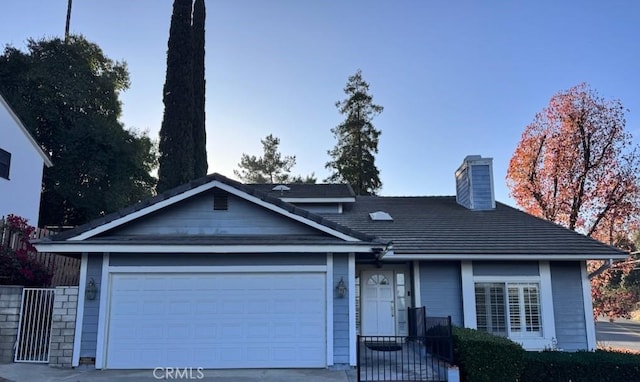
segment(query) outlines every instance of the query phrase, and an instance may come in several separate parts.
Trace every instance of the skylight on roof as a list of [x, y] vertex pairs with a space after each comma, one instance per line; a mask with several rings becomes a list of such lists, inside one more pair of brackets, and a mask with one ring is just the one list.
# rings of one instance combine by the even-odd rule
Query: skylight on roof
[[393, 220], [392, 216], [388, 213], [383, 211], [377, 211], [375, 212], [369, 213], [371, 220], [376, 221], [393, 221]]
[[291, 189], [285, 185], [277, 185], [271, 189], [274, 191], [288, 191]]

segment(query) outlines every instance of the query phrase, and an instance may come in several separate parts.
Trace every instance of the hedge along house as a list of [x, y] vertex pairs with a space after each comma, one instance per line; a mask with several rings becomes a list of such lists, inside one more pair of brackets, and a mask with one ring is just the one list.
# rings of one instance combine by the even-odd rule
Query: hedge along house
[[91, 223], [35, 243], [38, 250], [82, 257], [81, 288], [72, 365], [78, 365], [80, 358], [95, 358], [95, 368], [152, 368], [160, 366], [218, 368], [317, 368], [356, 364], [357, 335], [407, 335], [407, 307], [425, 306], [428, 316], [451, 316], [454, 324], [505, 335], [533, 350], [556, 346], [564, 350], [595, 349], [595, 336], [586, 259], [624, 259], [626, 254], [584, 236], [494, 201], [491, 159], [469, 155], [456, 173], [457, 195], [450, 197], [356, 197], [347, 185], [244, 185], [217, 174], [213, 174]]

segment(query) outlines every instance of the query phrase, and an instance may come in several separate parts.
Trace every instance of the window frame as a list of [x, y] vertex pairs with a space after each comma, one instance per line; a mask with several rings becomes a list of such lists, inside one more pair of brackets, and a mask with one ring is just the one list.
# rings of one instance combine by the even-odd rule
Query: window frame
[[[3, 178], [10, 181], [11, 164], [11, 160], [12, 156], [11, 153], [1, 148], [0, 149], [0, 178]], [[6, 167], [6, 171], [4, 170]]]
[[[541, 298], [542, 300], [540, 281], [529, 280], [525, 281], [482, 281], [474, 280], [474, 287], [476, 314], [476, 327], [480, 330], [493, 334], [514, 338], [542, 338], [544, 334], [542, 307]], [[529, 289], [535, 289], [535, 302], [527, 304], [527, 295], [532, 296], [525, 292]], [[515, 305], [512, 299], [512, 291], [517, 291]], [[519, 322], [519, 329], [515, 328], [514, 322]], [[483, 293], [478, 294], [480, 287]], [[479, 302], [479, 297], [483, 298]]]
[[[473, 261], [463, 260], [460, 265], [463, 305], [463, 325], [468, 328], [477, 329], [477, 324], [474, 282], [540, 282], [540, 297], [543, 337], [510, 337], [510, 339], [521, 344], [527, 350], [538, 351], [557, 347], [556, 335], [554, 301], [552, 290], [550, 261], [539, 261], [539, 271], [537, 275], [507, 275], [503, 274], [483, 275], [474, 275]], [[583, 317], [591, 316], [591, 309], [587, 309]], [[589, 283], [584, 275], [584, 283]], [[594, 334], [589, 338], [595, 338]], [[590, 341], [595, 344], [596, 340]]]

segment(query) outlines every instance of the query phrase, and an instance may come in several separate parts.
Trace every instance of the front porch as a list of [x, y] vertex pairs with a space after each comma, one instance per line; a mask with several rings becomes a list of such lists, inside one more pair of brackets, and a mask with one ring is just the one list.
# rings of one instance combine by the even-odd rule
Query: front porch
[[357, 341], [356, 352], [358, 381], [447, 381], [447, 371], [452, 358], [451, 318], [426, 317], [425, 308], [413, 308], [422, 305], [419, 296], [419, 276], [413, 273], [417, 271], [411, 262], [393, 263], [355, 263], [355, 310]]
[[357, 359], [357, 381], [429, 381], [434, 382], [447, 381], [449, 365], [453, 362], [453, 343], [451, 321], [450, 317], [442, 318], [424, 317], [424, 308], [409, 309], [408, 314], [411, 327], [418, 330], [410, 336], [358, 336]]

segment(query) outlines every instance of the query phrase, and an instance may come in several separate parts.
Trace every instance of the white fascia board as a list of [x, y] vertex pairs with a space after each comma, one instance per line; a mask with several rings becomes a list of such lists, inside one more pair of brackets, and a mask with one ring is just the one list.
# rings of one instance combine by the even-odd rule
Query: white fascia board
[[331, 252], [336, 253], [369, 252], [381, 246], [364, 245], [342, 245], [338, 244], [332, 245], [214, 245], [150, 244], [127, 244], [105, 243], [77, 242], [53, 242], [49, 243], [35, 243], [36, 249], [40, 252], [63, 253], [73, 253], [84, 252], [93, 253], [110, 252], [115, 253], [119, 252], [142, 253], [253, 253], [322, 253]]
[[78, 235], [67, 239], [67, 241], [79, 241], [87, 239], [112, 229], [129, 222], [149, 214], [203, 192], [215, 187], [215, 186], [221, 184], [217, 181], [210, 182], [176, 195], [168, 199], [163, 200], [147, 207], [131, 213]]
[[323, 232], [346, 241], [361, 241], [361, 240], [337, 231], [323, 225], [287, 211], [282, 208], [216, 180], [212, 181], [181, 193], [147, 207], [131, 213], [107, 223], [68, 239], [66, 241], [77, 241], [87, 239], [149, 214], [198, 194], [214, 188], [218, 188], [246, 200], [309, 226]]
[[326, 198], [309, 198], [299, 197], [295, 198], [279, 197], [282, 201], [290, 203], [351, 203], [355, 202], [355, 197]]
[[390, 251], [382, 256], [381, 260], [404, 260], [402, 261], [411, 260], [537, 260], [590, 260], [625, 259], [629, 256], [624, 254], [615, 256], [611, 255], [572, 255], [568, 254], [564, 255], [547, 255], [525, 254], [426, 254], [422, 253], [418, 254], [398, 254]]

